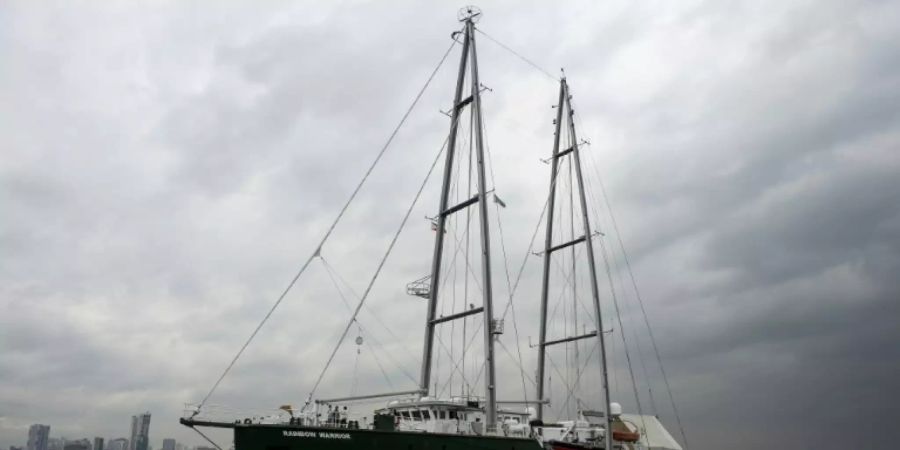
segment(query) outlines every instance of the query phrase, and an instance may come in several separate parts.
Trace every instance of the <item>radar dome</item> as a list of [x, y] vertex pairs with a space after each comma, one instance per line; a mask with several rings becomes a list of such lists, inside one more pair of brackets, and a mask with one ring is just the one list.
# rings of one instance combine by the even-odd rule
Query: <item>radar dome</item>
[[610, 415], [616, 417], [616, 416], [620, 416], [622, 413], [622, 405], [616, 402], [611, 402], [610, 405]]

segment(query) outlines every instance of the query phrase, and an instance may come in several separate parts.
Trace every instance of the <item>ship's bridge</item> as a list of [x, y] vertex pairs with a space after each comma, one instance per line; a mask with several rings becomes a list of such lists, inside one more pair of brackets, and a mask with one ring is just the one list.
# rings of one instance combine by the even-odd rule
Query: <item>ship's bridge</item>
[[[375, 411], [376, 416], [393, 416], [393, 428], [399, 430], [420, 431], [442, 433], [479, 435], [484, 433], [484, 425], [485, 415], [481, 401], [458, 397], [450, 399], [437, 399], [429, 397], [424, 397], [416, 400], [396, 400], [391, 402], [384, 408]], [[498, 422], [507, 435], [527, 435], [528, 413], [501, 409], [498, 413]]]

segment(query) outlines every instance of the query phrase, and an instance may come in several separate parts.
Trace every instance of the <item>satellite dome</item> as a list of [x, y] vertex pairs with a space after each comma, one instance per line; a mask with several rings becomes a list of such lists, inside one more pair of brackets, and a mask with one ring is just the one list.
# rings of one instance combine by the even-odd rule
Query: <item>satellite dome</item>
[[616, 417], [616, 416], [620, 416], [622, 413], [622, 405], [616, 402], [611, 402], [610, 405], [610, 415]]

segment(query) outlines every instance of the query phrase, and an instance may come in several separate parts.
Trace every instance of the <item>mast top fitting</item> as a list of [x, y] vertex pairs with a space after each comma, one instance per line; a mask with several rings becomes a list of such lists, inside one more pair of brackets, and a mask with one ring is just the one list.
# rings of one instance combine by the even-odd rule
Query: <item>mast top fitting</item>
[[468, 5], [458, 10], [457, 16], [459, 21], [462, 22], [470, 21], [476, 23], [481, 19], [482, 11], [476, 6], [472, 5]]

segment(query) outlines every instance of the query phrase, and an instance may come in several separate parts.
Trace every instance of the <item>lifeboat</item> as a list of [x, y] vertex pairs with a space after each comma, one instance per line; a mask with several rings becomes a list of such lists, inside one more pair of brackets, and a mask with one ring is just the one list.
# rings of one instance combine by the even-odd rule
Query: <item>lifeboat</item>
[[620, 441], [633, 443], [638, 441], [640, 438], [640, 432], [623, 431], [619, 430], [614, 430], [612, 434], [615, 441]]

